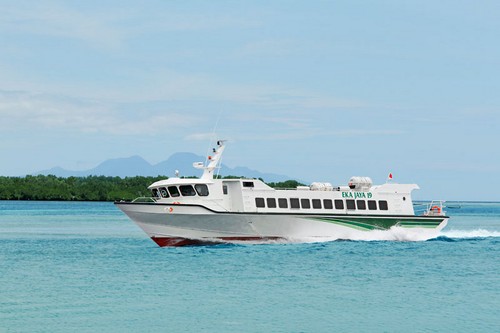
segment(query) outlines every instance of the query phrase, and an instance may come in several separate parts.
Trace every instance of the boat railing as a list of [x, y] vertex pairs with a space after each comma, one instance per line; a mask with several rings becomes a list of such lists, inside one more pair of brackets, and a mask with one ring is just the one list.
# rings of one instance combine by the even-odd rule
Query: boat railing
[[430, 202], [414, 204], [414, 207], [415, 215], [434, 216], [442, 216], [446, 215], [444, 203], [445, 203], [445, 200], [434, 200]]
[[[287, 190], [294, 191], [301, 190], [305, 190], [318, 191], [316, 190], [311, 190], [310, 186], [299, 186], [295, 187], [273, 187], [273, 189], [278, 190]], [[333, 187], [332, 189], [326, 190], [321, 190], [324, 191], [332, 192], [336, 191], [340, 191], [340, 187]]]
[[131, 202], [138, 203], [155, 203], [156, 201], [157, 200], [153, 197], [139, 197], [135, 199]]

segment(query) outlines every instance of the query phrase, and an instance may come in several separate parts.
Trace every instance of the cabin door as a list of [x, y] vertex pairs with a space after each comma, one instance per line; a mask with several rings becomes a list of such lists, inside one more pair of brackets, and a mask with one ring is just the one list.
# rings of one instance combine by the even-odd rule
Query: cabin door
[[229, 203], [230, 211], [235, 212], [244, 212], [244, 207], [242, 197], [242, 193], [241, 182], [224, 182], [222, 183], [224, 190], [224, 196], [226, 196]]

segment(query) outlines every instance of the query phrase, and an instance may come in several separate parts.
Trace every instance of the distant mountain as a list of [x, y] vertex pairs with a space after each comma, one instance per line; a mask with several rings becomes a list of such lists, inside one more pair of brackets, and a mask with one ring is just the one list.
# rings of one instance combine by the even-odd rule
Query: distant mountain
[[192, 153], [186, 152], [182, 152], [178, 153], [175, 153], [168, 158], [167, 160], [160, 162], [152, 167], [154, 175], [166, 175], [170, 177], [174, 175], [175, 170], [179, 170], [181, 176], [197, 176], [201, 175], [201, 171], [197, 170], [193, 167], [193, 163], [196, 162], [205, 161], [204, 157]]
[[[94, 168], [82, 171], [76, 171], [68, 170], [58, 167], [40, 171], [33, 174], [52, 175], [60, 177], [71, 177], [69, 176], [82, 177], [92, 175], [115, 176], [123, 177], [132, 176], [152, 176], [165, 175], [171, 177], [174, 175], [175, 170], [179, 170], [181, 176], [201, 176], [201, 171], [193, 168], [193, 162], [205, 161], [204, 157], [192, 153], [184, 152], [180, 152], [172, 155], [166, 160], [154, 165], [151, 164], [138, 155], [125, 158], [119, 158], [106, 160]], [[277, 182], [289, 180], [293, 178], [287, 176], [269, 173], [265, 173], [244, 167], [239, 167], [231, 168], [223, 164], [220, 171], [221, 176], [228, 175], [241, 176], [249, 178], [261, 178], [268, 182]]]
[[93, 175], [116, 176], [123, 177], [135, 175], [152, 175], [150, 169], [151, 171], [152, 165], [139, 156], [131, 156], [133, 157], [125, 158], [110, 159], [101, 163], [96, 167], [88, 170], [80, 171], [67, 170], [60, 167], [55, 167], [47, 170], [43, 170], [34, 174], [50, 175], [49, 174], [61, 177], [68, 177], [72, 176], [79, 177]]
[[141, 157], [136, 155], [128, 158], [123, 158], [111, 159], [103, 162], [93, 169], [89, 170], [88, 174], [125, 177], [131, 175], [140, 175], [143, 171], [151, 168], [151, 164], [146, 161]]

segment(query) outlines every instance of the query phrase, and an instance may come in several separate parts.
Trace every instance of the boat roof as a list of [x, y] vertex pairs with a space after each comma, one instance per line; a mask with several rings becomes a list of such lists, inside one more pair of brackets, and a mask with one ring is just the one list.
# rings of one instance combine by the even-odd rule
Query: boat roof
[[214, 180], [210, 179], [190, 178], [184, 178], [172, 177], [174, 178], [170, 178], [158, 181], [150, 185], [148, 188], [149, 189], [165, 186], [176, 185], [186, 185], [207, 184], [212, 184]]

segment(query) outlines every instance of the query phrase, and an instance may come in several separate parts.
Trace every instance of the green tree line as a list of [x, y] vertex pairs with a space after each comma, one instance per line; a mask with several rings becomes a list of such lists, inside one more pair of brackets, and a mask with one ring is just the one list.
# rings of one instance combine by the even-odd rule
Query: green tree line
[[[164, 176], [149, 177], [139, 176], [122, 178], [118, 177], [97, 176], [77, 177], [57, 177], [53, 175], [39, 175], [35, 176], [29, 175], [24, 177], [6, 177], [0, 176], [0, 200], [26, 200], [81, 201], [101, 201], [132, 200], [138, 197], [152, 195], [146, 187], [159, 180], [169, 178]], [[281, 188], [292, 188], [301, 184], [295, 181], [291, 180], [280, 183], [269, 183], [270, 187]], [[226, 178], [239, 178], [241, 177], [227, 176]]]
[[75, 177], [62, 178], [51, 175], [46, 176], [42, 175], [34, 176], [29, 175], [24, 177], [0, 177], [0, 200], [33, 200], [98, 201], [131, 200], [140, 196], [149, 196], [150, 193], [147, 187], [157, 180], [168, 178], [164, 176], [150, 177], [139, 176], [127, 178], [99, 176]]

